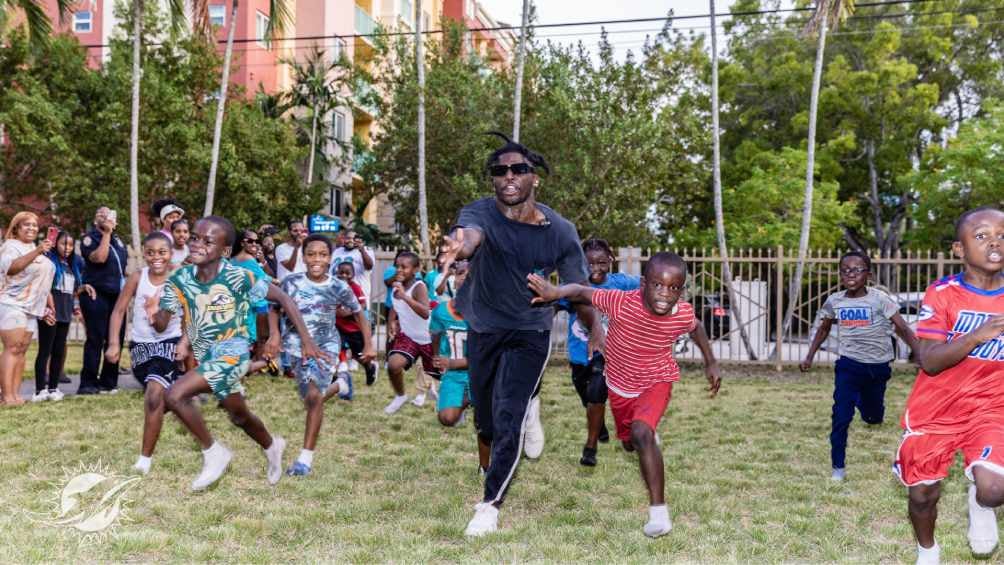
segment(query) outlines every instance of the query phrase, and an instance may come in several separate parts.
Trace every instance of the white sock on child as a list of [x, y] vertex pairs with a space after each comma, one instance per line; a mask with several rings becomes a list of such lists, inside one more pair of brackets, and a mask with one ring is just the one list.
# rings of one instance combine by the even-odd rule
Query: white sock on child
[[936, 541], [931, 548], [925, 548], [918, 544], [918, 554], [916, 564], [919, 565], [938, 565], [940, 562], [940, 547]]
[[298, 457], [297, 461], [308, 467], [312, 466], [314, 451], [312, 450], [302, 449]]
[[672, 526], [667, 506], [663, 504], [661, 505], [654, 505], [649, 507], [649, 521], [645, 525], [643, 529], [646, 536], [653, 537], [657, 537], [666, 534], [671, 530]]
[[338, 388], [338, 394], [343, 395], [347, 394], [349, 390], [349, 386], [347, 380], [343, 375], [340, 375], [336, 378], [335, 383]]
[[145, 475], [149, 473], [151, 467], [152, 461], [152, 457], [148, 457], [140, 455], [138, 459], [133, 468], [138, 471]]

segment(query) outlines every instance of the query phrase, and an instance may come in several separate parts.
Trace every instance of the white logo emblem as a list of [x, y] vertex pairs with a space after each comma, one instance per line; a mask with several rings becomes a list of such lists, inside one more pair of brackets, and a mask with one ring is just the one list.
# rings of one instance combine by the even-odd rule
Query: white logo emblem
[[918, 313], [918, 321], [925, 321], [933, 317], [935, 313], [932, 307], [925, 304], [921, 306], [921, 307]]

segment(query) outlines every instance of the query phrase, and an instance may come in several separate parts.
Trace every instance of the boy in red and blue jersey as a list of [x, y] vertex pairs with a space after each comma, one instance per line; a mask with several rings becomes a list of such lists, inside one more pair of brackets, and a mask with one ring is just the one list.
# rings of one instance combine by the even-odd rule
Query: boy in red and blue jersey
[[1004, 211], [986, 207], [965, 212], [958, 220], [953, 251], [964, 263], [964, 272], [941, 279], [927, 289], [918, 318], [918, 356], [922, 368], [911, 391], [901, 423], [905, 431], [893, 469], [909, 490], [909, 514], [918, 543], [918, 564], [939, 563], [941, 550], [933, 537], [941, 482], [945, 478], [958, 450], [963, 454], [966, 476], [974, 483], [969, 486], [969, 542], [974, 555], [990, 555], [999, 543], [994, 508], [1004, 503], [1004, 320]]

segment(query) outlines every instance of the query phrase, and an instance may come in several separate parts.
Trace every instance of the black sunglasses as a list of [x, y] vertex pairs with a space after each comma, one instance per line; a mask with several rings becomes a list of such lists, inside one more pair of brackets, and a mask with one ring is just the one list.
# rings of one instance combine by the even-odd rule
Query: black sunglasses
[[255, 243], [255, 244], [259, 243], [260, 240], [257, 238], [246, 238], [248, 237], [244, 238], [244, 241], [248, 243]]
[[534, 171], [534, 167], [528, 163], [517, 163], [510, 165], [503, 165], [499, 164], [489, 166], [488, 170], [492, 177], [502, 177], [506, 176], [507, 172], [511, 170], [514, 175], [525, 175]]

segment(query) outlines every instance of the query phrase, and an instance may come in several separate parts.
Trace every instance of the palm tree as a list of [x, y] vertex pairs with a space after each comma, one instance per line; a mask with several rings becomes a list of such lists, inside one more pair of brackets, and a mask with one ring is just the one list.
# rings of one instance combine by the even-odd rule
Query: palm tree
[[512, 140], [518, 143], [520, 135], [521, 115], [521, 103], [524, 67], [526, 52], [527, 32], [529, 13], [529, 0], [523, 0], [523, 7], [520, 38], [517, 63], [515, 83], [514, 102], [514, 116]]
[[[781, 329], [783, 335], [789, 331], [799, 297], [809, 241], [812, 211], [816, 125], [823, 61], [828, 30], [835, 27], [853, 13], [856, 0], [818, 0], [814, 11], [804, 31], [808, 37], [814, 33], [818, 34], [809, 110], [806, 179], [798, 253], [795, 273], [790, 282], [788, 296], [789, 302]], [[780, 351], [775, 351], [775, 355], [780, 355]]]
[[[30, 44], [34, 47], [41, 47], [47, 43], [51, 32], [51, 21], [45, 12], [42, 0], [0, 0], [0, 34], [4, 31], [9, 20], [19, 11], [23, 13], [28, 31]], [[72, 7], [77, 4], [75, 0], [56, 0], [57, 11], [60, 23], [64, 22]]]
[[424, 42], [422, 36], [422, 0], [416, 0], [415, 7], [415, 24], [416, 64], [418, 88], [418, 105], [417, 118], [418, 140], [418, 184], [420, 231], [420, 237], [423, 255], [427, 258], [430, 254], [427, 196], [426, 191], [426, 171], [425, 136], [426, 132], [425, 115], [425, 78], [424, 55]]
[[722, 262], [722, 268], [723, 280], [729, 300], [731, 314], [735, 319], [738, 326], [741, 339], [751, 360], [757, 360], [758, 356], [752, 347], [744, 324], [736, 293], [734, 289], [724, 225], [721, 173], [719, 109], [719, 90], [717, 36], [715, 1], [709, 0], [711, 25], [712, 85], [711, 89], [712, 103], [713, 153], [713, 191], [717, 241]]
[[[219, 158], [219, 152], [229, 79], [230, 67], [232, 57], [234, 34], [236, 26], [239, 0], [233, 0], [223, 64], [221, 83], [219, 94], [211, 155], [211, 162], [204, 211], [205, 216], [211, 215], [214, 203], [216, 177]], [[287, 26], [292, 19], [291, 8], [288, 0], [269, 0], [269, 20], [262, 39], [268, 44], [276, 38], [284, 34]]]
[[334, 108], [349, 105], [341, 94], [348, 71], [339, 61], [325, 62], [325, 52], [315, 48], [302, 65], [295, 61], [286, 62], [291, 66], [293, 82], [290, 94], [290, 102], [292, 106], [300, 106], [308, 108], [312, 115], [309, 137], [310, 151], [307, 170], [306, 185], [313, 184], [316, 152], [318, 152], [317, 141], [320, 136], [318, 130], [323, 128], [324, 117]]
[[[138, 171], [139, 117], [140, 107], [141, 74], [141, 51], [143, 32], [143, 21], [145, 14], [145, 0], [133, 0], [133, 56], [132, 79], [131, 133], [130, 148], [130, 201], [131, 245], [137, 257], [140, 243]], [[172, 33], [177, 33], [180, 29], [185, 20], [183, 0], [168, 0]], [[196, 12], [201, 5], [205, 10], [205, 0], [194, 0]]]

